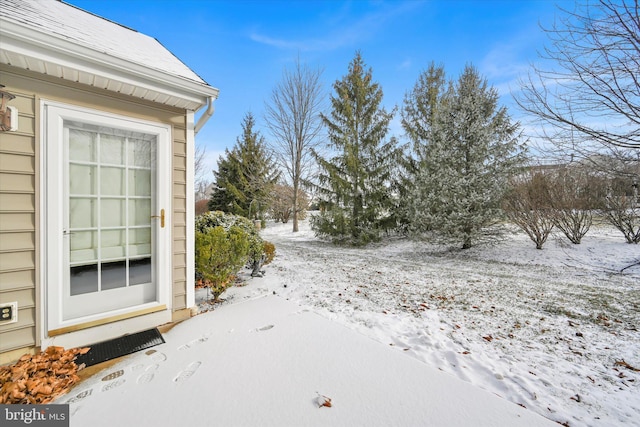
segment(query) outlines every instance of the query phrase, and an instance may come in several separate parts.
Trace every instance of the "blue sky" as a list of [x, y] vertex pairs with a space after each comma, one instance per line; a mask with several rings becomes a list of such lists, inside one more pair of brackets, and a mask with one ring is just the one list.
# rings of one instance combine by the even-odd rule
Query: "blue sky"
[[[264, 105], [285, 69], [293, 66], [296, 57], [309, 66], [322, 68], [325, 90], [331, 94], [332, 84], [346, 74], [348, 65], [358, 49], [373, 71], [373, 76], [383, 89], [385, 106], [389, 111], [396, 105], [401, 106], [405, 93], [413, 87], [419, 75], [432, 61], [443, 64], [449, 77], [456, 79], [467, 63], [473, 64], [501, 94], [501, 101], [516, 119], [525, 121], [513, 102], [510, 91], [517, 91], [517, 77], [524, 75], [544, 45], [546, 37], [539, 25], [549, 27], [558, 11], [556, 4], [571, 10], [574, 1], [530, 0], [481, 0], [339, 1], [335, 0], [315, 1], [254, 0], [250, 1], [190, 0], [65, 0], [76, 6], [154, 37], [211, 85], [220, 89], [215, 114], [197, 136], [197, 143], [206, 147], [208, 169], [215, 167], [217, 156], [227, 148], [231, 148], [240, 134], [242, 117], [249, 111], [257, 118], [259, 129], [268, 141], [269, 135], [263, 120]], [[402, 137], [399, 114], [392, 123], [390, 135]]]

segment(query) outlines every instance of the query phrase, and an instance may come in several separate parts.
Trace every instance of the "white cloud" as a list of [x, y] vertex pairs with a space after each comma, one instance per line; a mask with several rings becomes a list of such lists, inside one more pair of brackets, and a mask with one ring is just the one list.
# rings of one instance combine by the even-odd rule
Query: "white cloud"
[[518, 79], [526, 75], [530, 68], [529, 60], [523, 58], [522, 51], [527, 48], [526, 43], [520, 43], [515, 41], [510, 43], [502, 43], [496, 44], [482, 60], [478, 67], [480, 71], [491, 83], [501, 96], [507, 95], [514, 91], [518, 90], [519, 86]]
[[330, 39], [317, 39], [295, 40], [280, 39], [257, 33], [253, 31], [250, 35], [250, 39], [256, 42], [280, 49], [287, 50], [312, 51], [318, 51], [331, 50], [339, 47], [343, 44], [343, 40], [328, 38]]
[[412, 60], [409, 58], [408, 58], [403, 61], [403, 62], [399, 64], [397, 68], [400, 70], [407, 69], [411, 68], [412, 64]]
[[356, 45], [373, 34], [388, 21], [419, 6], [420, 2], [408, 2], [404, 3], [380, 3], [376, 10], [368, 13], [356, 20], [350, 20], [345, 8], [338, 10], [336, 15], [324, 19], [330, 29], [323, 25], [318, 27], [324, 33], [322, 36], [297, 39], [290, 39], [264, 34], [257, 31], [250, 32], [249, 38], [253, 41], [280, 49], [293, 49], [301, 51], [330, 51], [346, 46]]

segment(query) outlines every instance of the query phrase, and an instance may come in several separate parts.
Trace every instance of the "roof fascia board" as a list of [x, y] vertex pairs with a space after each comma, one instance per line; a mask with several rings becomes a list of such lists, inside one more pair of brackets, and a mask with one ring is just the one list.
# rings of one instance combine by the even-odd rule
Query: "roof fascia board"
[[4, 19], [0, 19], [0, 48], [27, 57], [93, 74], [97, 76], [154, 91], [183, 99], [190, 105], [195, 103], [199, 106], [205, 105], [209, 97], [217, 98], [219, 91], [211, 86], [181, 77], [165, 73], [161, 71], [115, 57], [56, 37]]

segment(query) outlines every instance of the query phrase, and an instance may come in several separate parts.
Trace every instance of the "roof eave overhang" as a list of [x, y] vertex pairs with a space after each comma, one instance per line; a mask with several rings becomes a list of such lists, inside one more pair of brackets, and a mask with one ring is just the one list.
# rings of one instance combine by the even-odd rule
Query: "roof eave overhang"
[[199, 82], [115, 57], [30, 28], [4, 19], [0, 19], [0, 63], [57, 77], [64, 79], [178, 108], [195, 111], [207, 103], [210, 98], [217, 99], [219, 91], [205, 83]]

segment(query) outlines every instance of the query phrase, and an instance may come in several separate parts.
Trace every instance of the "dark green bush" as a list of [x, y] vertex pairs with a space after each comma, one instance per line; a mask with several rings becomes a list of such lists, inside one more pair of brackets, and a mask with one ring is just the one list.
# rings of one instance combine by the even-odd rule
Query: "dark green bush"
[[195, 240], [195, 252], [196, 272], [202, 278], [203, 284], [211, 289], [215, 301], [229, 285], [237, 272], [247, 261], [250, 246], [248, 236], [240, 227], [232, 226], [227, 231], [221, 226], [208, 229], [204, 232], [196, 231]]
[[249, 243], [249, 256], [247, 260], [250, 263], [259, 262], [263, 254], [263, 240], [260, 236], [252, 221], [244, 217], [226, 213], [219, 211], [207, 212], [197, 217], [195, 221], [195, 230], [198, 232], [205, 232], [209, 229], [221, 226], [227, 231], [233, 226], [240, 228], [247, 236]]
[[252, 221], [244, 217], [216, 211], [208, 212], [196, 217], [195, 223], [196, 239], [195, 244], [196, 278], [211, 289], [215, 300], [230, 285], [235, 275], [244, 265], [253, 269], [255, 274], [262, 265], [263, 260], [269, 256], [265, 251], [264, 241], [260, 236]]

